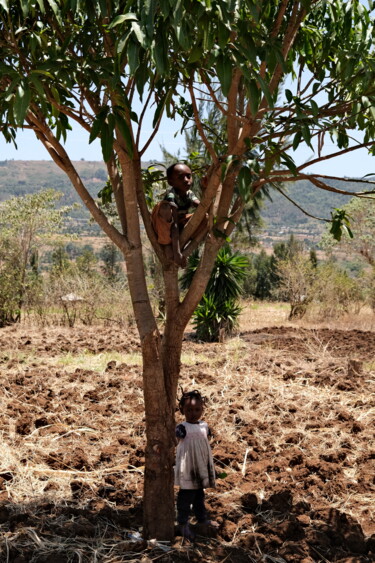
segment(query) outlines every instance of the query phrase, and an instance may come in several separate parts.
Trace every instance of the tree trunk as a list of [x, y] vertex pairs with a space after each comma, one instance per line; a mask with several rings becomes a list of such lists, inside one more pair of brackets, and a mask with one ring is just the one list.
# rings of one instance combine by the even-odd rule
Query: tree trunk
[[[161, 340], [159, 333], [148, 336], [142, 340], [144, 390], [146, 419], [146, 432], [147, 440], [145, 462], [144, 497], [144, 538], [157, 538], [161, 540], [172, 540], [174, 536], [175, 504], [174, 497], [174, 474], [173, 467], [175, 459], [175, 417], [177, 386], [180, 371], [182, 343], [184, 328], [179, 322], [178, 312], [175, 308], [173, 316], [168, 315], [164, 333]], [[171, 300], [168, 300], [167, 307], [171, 311]]]
[[144, 394], [146, 422], [146, 438], [144, 487], [143, 504], [144, 538], [155, 538], [162, 540], [172, 540], [174, 535], [174, 476], [173, 471], [175, 442], [174, 437], [174, 430], [175, 422], [174, 418], [175, 400], [171, 400], [165, 385], [165, 376], [162, 362], [160, 334], [156, 333], [148, 335], [142, 341]]

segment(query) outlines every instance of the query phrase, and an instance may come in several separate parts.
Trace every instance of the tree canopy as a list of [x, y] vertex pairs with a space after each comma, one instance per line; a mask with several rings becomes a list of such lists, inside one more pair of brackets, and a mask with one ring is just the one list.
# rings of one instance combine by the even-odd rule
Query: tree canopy
[[[317, 139], [317, 151], [313, 162], [328, 158], [323, 149], [328, 138], [338, 147], [330, 157], [363, 147], [374, 153], [375, 87], [374, 31], [371, 1], [368, 10], [359, 0], [64, 0], [0, 0], [0, 130], [9, 142], [15, 141], [18, 128], [31, 128], [56, 163], [63, 169], [96, 221], [125, 256], [130, 291], [142, 348], [147, 443], [144, 496], [145, 537], [170, 538], [173, 532], [173, 425], [183, 332], [206, 287], [218, 250], [232, 233], [248, 200], [266, 187], [284, 181], [308, 178], [319, 188], [341, 193], [346, 191], [328, 185], [322, 176], [306, 173], [307, 164], [293, 161], [293, 152], [302, 143], [310, 146]], [[195, 126], [206, 150], [206, 181], [200, 204], [180, 236], [180, 246], [188, 256], [197, 246], [187, 243], [207, 212], [209, 231], [194, 278], [182, 301], [179, 294], [177, 269], [166, 257], [152, 229], [141, 168], [141, 158], [156, 135], [162, 119], [180, 116], [184, 126]], [[92, 198], [63, 146], [73, 120], [88, 132], [91, 141], [99, 137], [120, 222], [117, 228]], [[162, 340], [152, 309], [145, 279], [139, 212], [147, 234], [162, 265], [165, 285], [166, 321]], [[208, 119], [212, 105], [220, 112], [223, 127], [217, 130]], [[152, 132], [143, 139], [147, 108], [153, 111]], [[350, 130], [360, 131], [359, 141], [352, 140]], [[141, 111], [135, 112], [135, 99], [141, 99]], [[202, 103], [206, 108], [206, 116], [198, 112]], [[161, 507], [160, 493], [168, 491]]]
[[[11, 2], [2, 0], [0, 4], [1, 98], [2, 132], [8, 141], [14, 140], [18, 127], [32, 127], [40, 139], [61, 157], [50, 136], [51, 129], [58, 141], [69, 133], [69, 120], [75, 120], [90, 133], [91, 140], [100, 136], [105, 160], [110, 160], [114, 148], [121, 142], [130, 156], [142, 157], [149, 140], [141, 147], [139, 132], [143, 125], [146, 105], [154, 107], [154, 135], [164, 111], [170, 117], [180, 114], [187, 124], [198, 113], [198, 101], [205, 100], [219, 108], [227, 124], [225, 135], [216, 137], [209, 124], [200, 118], [196, 123], [211, 159], [228, 163], [228, 157], [244, 157], [246, 165], [241, 168], [240, 186], [247, 188], [255, 173], [258, 189], [266, 182], [304, 175], [306, 164], [293, 163], [291, 153], [301, 142], [311, 146], [313, 138], [318, 138], [317, 160], [321, 157], [325, 139], [329, 136], [337, 145], [337, 154], [351, 149], [349, 131], [356, 129], [363, 131], [363, 138], [356, 146], [367, 146], [371, 151], [374, 132], [374, 89], [373, 18], [359, 0], [310, 1], [188, 0], [179, 2], [127, 1], [26, 0]], [[144, 107], [138, 115], [134, 112], [133, 101], [138, 94]], [[295, 81], [285, 84], [287, 76]]]

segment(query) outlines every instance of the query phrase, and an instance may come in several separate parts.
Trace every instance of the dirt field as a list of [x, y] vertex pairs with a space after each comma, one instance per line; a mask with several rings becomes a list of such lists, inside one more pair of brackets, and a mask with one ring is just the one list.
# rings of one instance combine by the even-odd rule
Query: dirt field
[[0, 532], [0, 563], [81, 563], [160, 562], [328, 562], [362, 562], [375, 560], [375, 337], [374, 318], [370, 319], [363, 329], [345, 326], [327, 327], [286, 323], [285, 314], [268, 309], [262, 317], [254, 309], [245, 313], [240, 334], [223, 344], [196, 343], [188, 330], [184, 344], [181, 384], [184, 388], [198, 388], [209, 399], [204, 416], [214, 433], [212, 447], [218, 476], [217, 490], [207, 490], [207, 506], [220, 527], [216, 537], [198, 537], [193, 545], [177, 536], [172, 544], [142, 541], [142, 497], [144, 430], [142, 386], [138, 340], [135, 331], [103, 327], [10, 327], [0, 330]]

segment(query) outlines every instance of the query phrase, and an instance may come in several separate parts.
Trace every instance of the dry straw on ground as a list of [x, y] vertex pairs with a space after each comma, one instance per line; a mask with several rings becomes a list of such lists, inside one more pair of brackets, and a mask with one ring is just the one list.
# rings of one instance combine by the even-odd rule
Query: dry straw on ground
[[220, 528], [216, 537], [202, 537], [192, 546], [178, 537], [171, 544], [141, 540], [144, 427], [139, 347], [135, 333], [106, 327], [49, 328], [45, 330], [25, 325], [0, 330], [0, 435], [0, 562], [54, 563], [77, 562], [120, 563], [124, 561], [221, 561], [232, 562], [259, 561], [372, 561], [375, 553], [374, 475], [375, 363], [375, 322], [370, 313], [332, 326], [305, 321], [297, 324], [286, 321], [288, 309], [281, 305], [248, 305], [243, 314], [239, 334], [222, 344], [199, 344], [188, 329], [184, 343], [181, 385], [185, 388], [198, 388], [208, 398], [205, 417], [214, 433], [213, 450], [218, 477], [217, 489], [207, 491], [207, 503]]

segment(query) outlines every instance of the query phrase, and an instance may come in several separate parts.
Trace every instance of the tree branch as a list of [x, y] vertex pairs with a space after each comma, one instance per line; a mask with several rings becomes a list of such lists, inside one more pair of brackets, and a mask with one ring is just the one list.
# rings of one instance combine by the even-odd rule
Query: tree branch
[[79, 175], [65, 150], [42, 119], [37, 117], [38, 116], [30, 110], [27, 115], [27, 120], [32, 127], [37, 137], [42, 143], [54, 161], [67, 175], [71, 181], [81, 199], [90, 212], [94, 219], [108, 236], [122, 251], [126, 251], [128, 247], [128, 242], [125, 236], [120, 233], [114, 226], [110, 224], [106, 216], [98, 206], [84, 185]]
[[218, 157], [217, 156], [213, 146], [208, 140], [206, 136], [200, 119], [194, 91], [192, 84], [190, 81], [188, 87], [190, 94], [193, 107], [194, 118], [195, 124], [198, 130], [202, 140], [205, 146], [213, 161], [213, 162], [217, 162]]

